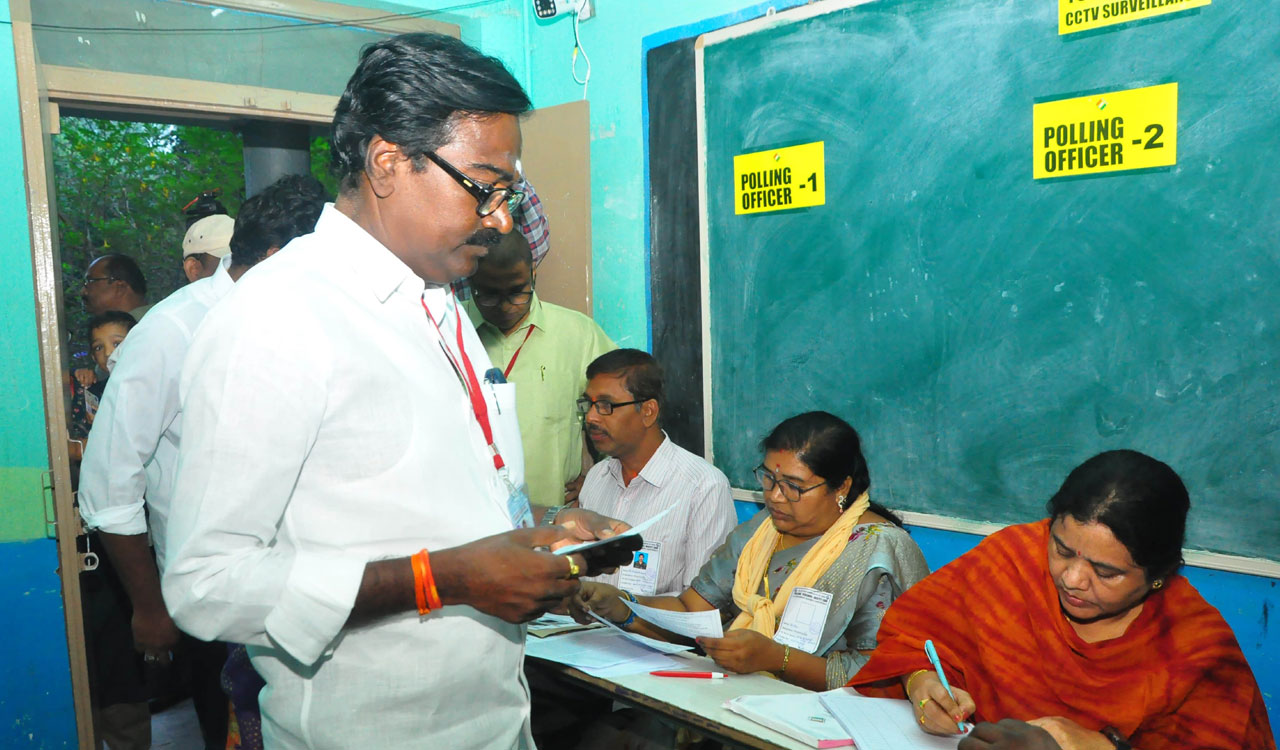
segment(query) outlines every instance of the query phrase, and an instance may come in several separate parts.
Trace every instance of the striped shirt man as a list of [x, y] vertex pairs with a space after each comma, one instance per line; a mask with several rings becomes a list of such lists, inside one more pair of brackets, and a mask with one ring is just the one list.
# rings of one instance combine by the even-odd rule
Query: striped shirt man
[[677, 595], [686, 589], [715, 549], [719, 547], [737, 523], [728, 480], [722, 472], [702, 458], [678, 446], [663, 432], [663, 442], [631, 482], [624, 484], [621, 461], [612, 457], [597, 464], [588, 472], [579, 497], [581, 507], [637, 525], [669, 508], [670, 512], [642, 534], [648, 546], [632, 563], [617, 572], [588, 579], [628, 588], [628, 580], [649, 580], [655, 589], [631, 588], [632, 593], [640, 595]]

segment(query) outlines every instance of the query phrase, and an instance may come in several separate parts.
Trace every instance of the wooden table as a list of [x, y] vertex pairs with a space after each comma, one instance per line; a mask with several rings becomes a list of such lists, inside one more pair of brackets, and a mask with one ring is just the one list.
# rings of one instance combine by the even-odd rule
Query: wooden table
[[[609, 678], [595, 677], [567, 665], [530, 657], [530, 664], [559, 676], [571, 683], [625, 704], [657, 715], [670, 723], [688, 728], [726, 745], [755, 750], [809, 750], [809, 746], [756, 723], [723, 707], [725, 701], [743, 695], [804, 693], [808, 690], [760, 674], [740, 675], [729, 674], [723, 679], [664, 678], [642, 673]], [[690, 654], [680, 654], [669, 657], [678, 662], [677, 670], [721, 671], [709, 658]]]

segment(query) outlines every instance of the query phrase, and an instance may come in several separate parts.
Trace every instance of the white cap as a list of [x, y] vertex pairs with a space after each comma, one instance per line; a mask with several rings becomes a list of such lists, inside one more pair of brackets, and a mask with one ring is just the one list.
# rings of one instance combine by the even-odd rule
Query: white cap
[[218, 258], [223, 258], [231, 253], [230, 245], [235, 223], [230, 216], [223, 214], [215, 214], [201, 219], [190, 226], [183, 240], [183, 258], [202, 253], [208, 254]]

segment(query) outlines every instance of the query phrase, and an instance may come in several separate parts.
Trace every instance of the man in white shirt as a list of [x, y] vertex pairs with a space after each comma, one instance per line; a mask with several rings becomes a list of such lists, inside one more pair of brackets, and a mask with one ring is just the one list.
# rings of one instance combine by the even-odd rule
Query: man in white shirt
[[515, 409], [498, 412], [491, 387], [478, 382], [491, 363], [448, 288], [451, 282], [474, 273], [478, 257], [511, 227], [521, 141], [517, 116], [530, 107], [526, 94], [502, 64], [447, 36], [409, 33], [367, 46], [335, 112], [331, 152], [342, 186], [337, 202], [325, 209], [313, 234], [297, 240], [243, 281], [207, 318], [193, 344], [183, 376], [184, 434], [163, 585], [167, 605], [180, 626], [202, 637], [247, 643], [254, 666], [267, 682], [260, 699], [265, 745], [272, 748], [528, 748], [529, 695], [522, 676], [524, 629], [521, 625], [575, 592], [587, 561], [538, 549], [570, 540], [619, 528], [583, 510], [570, 512], [566, 526], [515, 528], [528, 514], [528, 499], [516, 492], [501, 454], [519, 450], [492, 438]]
[[617, 572], [595, 578], [621, 587], [639, 595], [681, 594], [737, 523], [728, 480], [722, 472], [707, 461], [674, 444], [661, 428], [663, 377], [661, 367], [651, 355], [637, 349], [619, 349], [599, 356], [587, 368], [588, 385], [579, 403], [587, 435], [598, 451], [610, 457], [589, 470], [578, 499], [582, 507], [626, 522], [634, 526], [670, 508], [669, 512], [644, 532], [643, 565], [626, 565]]
[[[165, 541], [184, 422], [179, 400], [179, 376], [195, 331], [210, 310], [251, 267], [297, 235], [311, 231], [325, 200], [323, 187], [313, 178], [286, 177], [244, 203], [230, 252], [213, 276], [187, 285], [157, 304], [113, 353], [114, 365], [85, 449], [78, 495], [80, 510], [87, 527], [98, 532], [132, 604], [134, 644], [150, 662], [164, 662], [181, 637], [162, 600], [159, 573], [165, 566]], [[219, 672], [225, 656], [225, 646], [189, 643], [197, 711], [207, 746], [225, 745], [227, 705], [219, 686]]]

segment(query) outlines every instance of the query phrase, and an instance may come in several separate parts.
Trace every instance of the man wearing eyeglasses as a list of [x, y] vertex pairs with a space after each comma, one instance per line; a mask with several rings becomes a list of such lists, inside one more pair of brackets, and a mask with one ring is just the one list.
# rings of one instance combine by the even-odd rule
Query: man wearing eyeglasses
[[588, 562], [580, 555], [556, 556], [544, 548], [626, 528], [577, 509], [560, 526], [520, 528], [530, 511], [505, 461], [521, 448], [500, 443], [514, 409], [502, 410], [480, 379], [491, 366], [474, 330], [449, 290], [511, 229], [522, 142], [517, 117], [531, 106], [527, 96], [502, 63], [444, 35], [408, 34], [368, 44], [335, 110], [330, 153], [341, 184], [338, 200], [324, 209], [312, 234], [296, 239], [243, 280], [204, 321], [193, 342], [183, 376], [184, 432], [162, 584], [165, 600], [177, 624], [198, 637], [246, 643], [254, 667], [266, 681], [260, 704], [266, 748], [530, 748], [528, 692], [522, 672], [525, 623], [574, 593]]
[[540, 300], [534, 289], [536, 276], [531, 248], [522, 232], [514, 231], [505, 236], [480, 262], [478, 271], [471, 279], [472, 301], [481, 319], [476, 329], [492, 363], [503, 371], [504, 379], [517, 385], [516, 402], [524, 457], [526, 482], [536, 518], [549, 509], [575, 502], [581, 487], [584, 443], [575, 402], [586, 386], [586, 367], [600, 355], [617, 347], [594, 321], [579, 312]]
[[587, 369], [588, 384], [578, 404], [584, 420], [586, 435], [598, 451], [610, 457], [590, 468], [578, 499], [582, 507], [635, 525], [671, 509], [644, 533], [646, 563], [642, 569], [634, 564], [620, 568], [617, 572], [593, 578], [642, 596], [667, 595], [684, 592], [710, 556], [737, 524], [728, 480], [722, 472], [702, 458], [676, 445], [660, 427], [663, 404], [663, 372], [658, 362], [648, 353], [634, 349], [618, 349], [595, 359]]
[[92, 261], [87, 269], [81, 293], [85, 311], [92, 316], [111, 311], [129, 312], [139, 322], [151, 306], [146, 304], [147, 284], [141, 271], [134, 259], [121, 254], [113, 253], [101, 256]]

